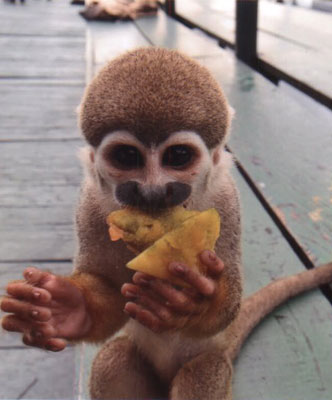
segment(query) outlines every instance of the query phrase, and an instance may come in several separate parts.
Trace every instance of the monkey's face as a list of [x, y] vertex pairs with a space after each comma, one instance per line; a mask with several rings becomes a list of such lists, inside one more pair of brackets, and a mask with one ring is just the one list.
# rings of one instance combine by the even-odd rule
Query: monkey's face
[[132, 206], [150, 213], [156, 213], [161, 212], [167, 208], [182, 204], [186, 205], [192, 195], [198, 194], [197, 192], [204, 190], [204, 184], [208, 171], [210, 171], [212, 162], [210, 153], [200, 136], [193, 132], [179, 132], [172, 134], [165, 140], [158, 144], [143, 144], [134, 135], [124, 131], [117, 131], [106, 136], [99, 147], [95, 150], [92, 158], [95, 164], [95, 170], [100, 189], [105, 195], [109, 195], [121, 206]]

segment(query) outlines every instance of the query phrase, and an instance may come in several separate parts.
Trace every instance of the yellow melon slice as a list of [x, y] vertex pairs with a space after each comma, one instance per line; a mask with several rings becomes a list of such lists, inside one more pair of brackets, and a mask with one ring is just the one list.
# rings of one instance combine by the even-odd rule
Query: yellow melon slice
[[218, 212], [214, 209], [209, 209], [187, 219], [177, 227], [165, 234], [152, 245], [128, 263], [127, 267], [131, 269], [149, 274], [158, 278], [165, 279], [175, 284], [182, 286], [188, 285], [180, 279], [176, 278], [168, 272], [168, 266], [170, 262], [175, 261], [184, 263], [195, 270], [205, 273], [204, 268], [198, 257], [201, 252], [206, 249], [213, 250], [220, 231], [220, 218]]
[[167, 232], [173, 229], [187, 219], [200, 213], [198, 211], [186, 210], [183, 207], [179, 206], [166, 211], [157, 218], [146, 214], [138, 210], [129, 208], [118, 210], [111, 213], [107, 218], [107, 222], [109, 226], [109, 234], [112, 241], [115, 241], [121, 239], [127, 244], [130, 249], [137, 253], [141, 252], [150, 246]]

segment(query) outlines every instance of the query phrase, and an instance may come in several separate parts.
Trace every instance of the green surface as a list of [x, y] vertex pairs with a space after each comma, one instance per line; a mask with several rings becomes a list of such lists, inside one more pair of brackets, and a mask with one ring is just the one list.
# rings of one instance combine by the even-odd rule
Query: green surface
[[[258, 52], [259, 58], [272, 65], [286, 74], [302, 82], [332, 99], [332, 60], [331, 41], [332, 31], [331, 14], [293, 6], [289, 4], [277, 4], [271, 1], [260, 1], [258, 19]], [[199, 0], [181, 0], [176, 3], [176, 12], [198, 26], [220, 37], [233, 44], [235, 43], [235, 1]]]
[[55, 259], [71, 258], [74, 252], [73, 219], [74, 206], [77, 198], [81, 175], [81, 170], [77, 155], [78, 149], [81, 145], [81, 141], [75, 140], [73, 141], [47, 141], [9, 142], [1, 144], [2, 155], [0, 161], [1, 176], [0, 195], [1, 199], [0, 212], [0, 260]]

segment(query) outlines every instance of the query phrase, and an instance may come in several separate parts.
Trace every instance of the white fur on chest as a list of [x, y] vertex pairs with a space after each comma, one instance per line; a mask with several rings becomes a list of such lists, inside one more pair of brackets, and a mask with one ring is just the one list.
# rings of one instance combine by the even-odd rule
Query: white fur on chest
[[146, 359], [151, 363], [157, 373], [164, 382], [170, 382], [174, 377], [181, 366], [194, 357], [204, 351], [215, 349], [218, 342], [220, 345], [220, 333], [216, 338], [201, 339], [185, 337], [178, 333], [166, 333], [158, 334], [154, 333], [137, 322], [131, 319], [124, 328], [124, 331], [137, 346]]

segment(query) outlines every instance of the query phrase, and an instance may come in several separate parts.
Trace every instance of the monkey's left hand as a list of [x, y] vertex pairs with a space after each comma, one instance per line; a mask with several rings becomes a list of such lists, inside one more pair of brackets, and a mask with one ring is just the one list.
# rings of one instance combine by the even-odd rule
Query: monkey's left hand
[[206, 310], [209, 303], [213, 298], [215, 294], [217, 286], [217, 282], [224, 268], [223, 262], [212, 251], [206, 250], [199, 255], [202, 262], [207, 268], [207, 272], [206, 276], [196, 272], [191, 269], [186, 265], [175, 262], [170, 263], [169, 270], [172, 274], [187, 282], [191, 288], [178, 289], [168, 282], [137, 271], [133, 277], [133, 283], [127, 283], [122, 286], [121, 293], [130, 301], [126, 303], [124, 311], [145, 326], [155, 332], [161, 332], [173, 329], [179, 329], [184, 328], [191, 317], [199, 315]]

